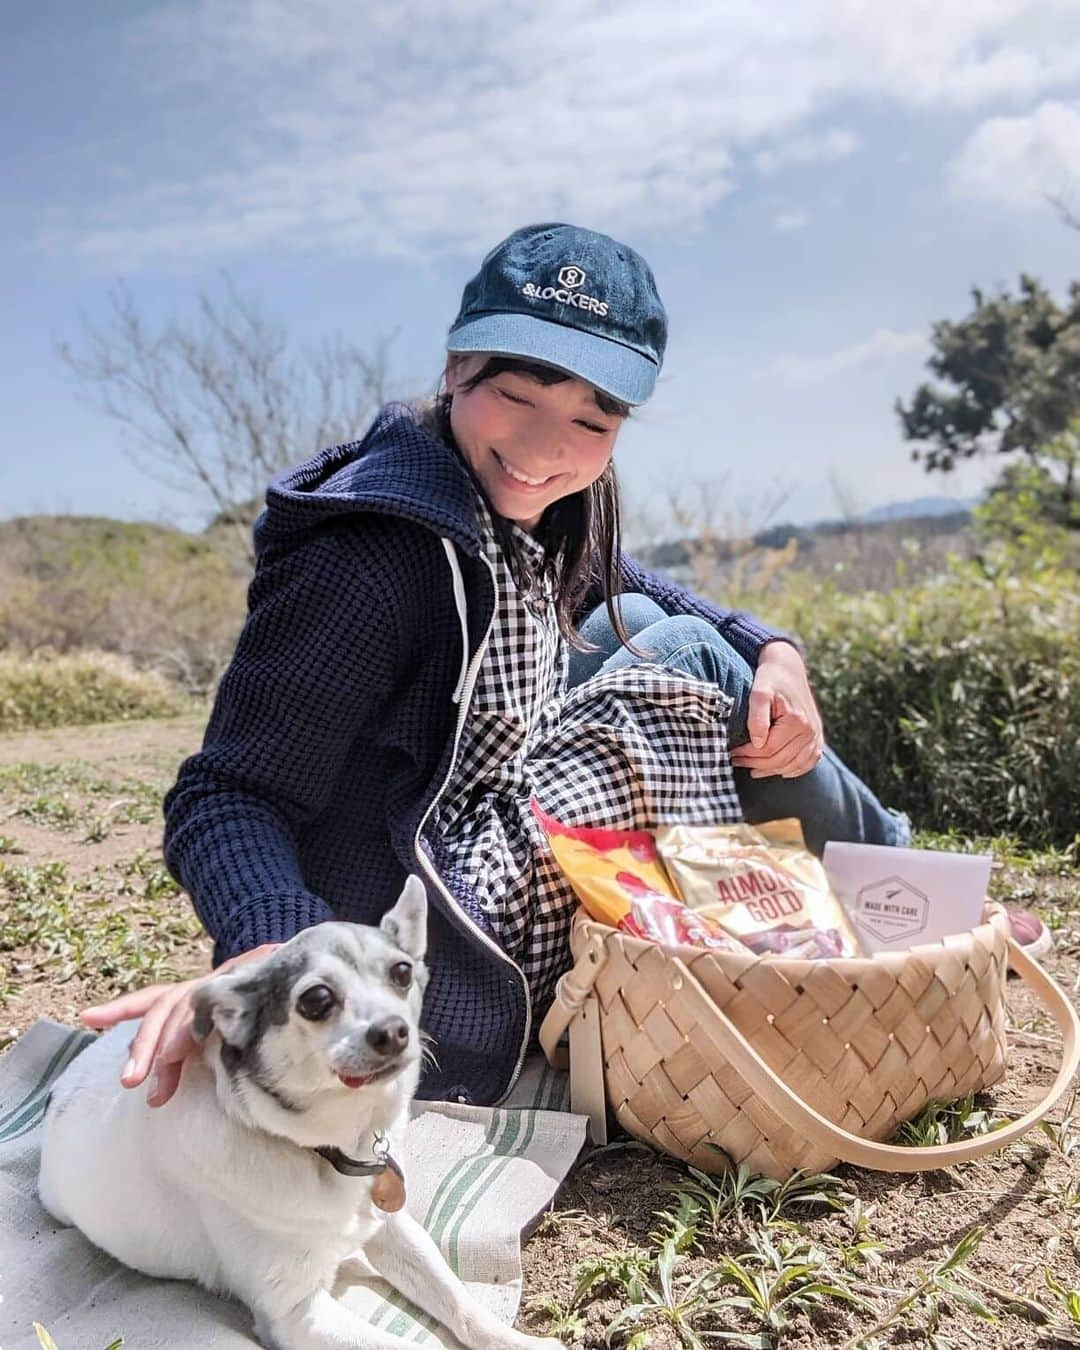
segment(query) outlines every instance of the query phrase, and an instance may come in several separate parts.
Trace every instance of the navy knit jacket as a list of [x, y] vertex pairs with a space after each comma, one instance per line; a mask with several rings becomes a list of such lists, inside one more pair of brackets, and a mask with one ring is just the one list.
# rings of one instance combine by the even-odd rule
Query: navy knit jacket
[[[287, 940], [303, 928], [332, 918], [374, 924], [396, 899], [408, 873], [419, 872], [429, 892], [429, 982], [423, 1013], [439, 1065], [423, 1079], [422, 1095], [492, 1104], [508, 1093], [535, 1025], [524, 977], [497, 945], [473, 896], [419, 828], [450, 772], [460, 708], [452, 700], [463, 666], [463, 631], [444, 539], [453, 543], [465, 588], [469, 657], [475, 657], [493, 616], [492, 574], [481, 560], [472, 479], [452, 448], [423, 431], [405, 405], [388, 405], [361, 441], [327, 450], [273, 482], [255, 531], [257, 566], [248, 594], [249, 614], [219, 689], [201, 750], [184, 762], [165, 802], [165, 858], [215, 941], [215, 963], [265, 942]], [[707, 619], [753, 667], [763, 642], [778, 636], [744, 613], [723, 611], [623, 559], [622, 586], [649, 595], [669, 614], [690, 613]], [[595, 590], [584, 602], [583, 613], [602, 601]]]

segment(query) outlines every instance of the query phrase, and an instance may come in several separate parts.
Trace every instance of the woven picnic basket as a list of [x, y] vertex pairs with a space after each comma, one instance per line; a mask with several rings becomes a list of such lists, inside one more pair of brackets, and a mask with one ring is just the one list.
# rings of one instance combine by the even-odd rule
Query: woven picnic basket
[[[657, 945], [577, 914], [570, 939], [576, 965], [562, 977], [539, 1038], [551, 1063], [568, 1067], [562, 1036], [568, 1028], [572, 1109], [588, 1114], [594, 1143], [606, 1140], [606, 1101], [628, 1133], [710, 1173], [744, 1162], [754, 1172], [782, 1179], [797, 1169], [826, 1170], [840, 1160], [881, 1171], [925, 1171], [994, 1152], [1023, 1135], [1055, 1106], [1069, 1086], [1080, 1057], [1080, 1026], [1073, 1008], [1053, 980], [1011, 940], [1005, 910], [990, 904], [985, 921], [971, 931], [901, 952], [813, 961]], [[953, 1100], [1000, 1080], [1006, 1068], [1005, 981], [1011, 966], [1049, 1011], [1062, 1034], [1061, 1068], [1042, 1100], [1018, 1119], [987, 1135], [927, 1148], [906, 1148], [882, 1142], [932, 1100]]]

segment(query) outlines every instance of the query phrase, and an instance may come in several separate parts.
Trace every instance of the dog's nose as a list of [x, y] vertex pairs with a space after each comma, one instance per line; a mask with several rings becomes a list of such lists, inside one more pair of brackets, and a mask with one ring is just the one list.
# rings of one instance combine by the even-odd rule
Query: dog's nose
[[367, 1029], [366, 1038], [369, 1045], [376, 1053], [386, 1056], [399, 1052], [407, 1045], [409, 1034], [408, 1024], [401, 1017], [391, 1016], [373, 1024]]

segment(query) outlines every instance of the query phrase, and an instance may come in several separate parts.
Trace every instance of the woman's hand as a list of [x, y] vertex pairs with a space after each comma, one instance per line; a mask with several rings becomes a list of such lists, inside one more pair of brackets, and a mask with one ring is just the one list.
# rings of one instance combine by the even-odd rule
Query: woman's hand
[[116, 998], [103, 1005], [87, 1008], [79, 1015], [86, 1025], [99, 1031], [125, 1020], [142, 1017], [142, 1022], [132, 1042], [130, 1055], [121, 1076], [123, 1087], [132, 1088], [141, 1084], [152, 1070], [154, 1074], [147, 1096], [147, 1103], [152, 1107], [161, 1106], [171, 1098], [179, 1084], [184, 1060], [198, 1045], [191, 1031], [193, 1015], [189, 996], [195, 988], [234, 966], [261, 958], [281, 944], [268, 943], [230, 959], [206, 976], [175, 983], [154, 985]]
[[771, 641], [761, 650], [749, 700], [748, 720], [749, 742], [731, 751], [733, 765], [750, 770], [753, 778], [773, 776], [798, 777], [814, 769], [824, 750], [823, 724], [810, 688], [804, 663], [798, 650], [789, 642]]

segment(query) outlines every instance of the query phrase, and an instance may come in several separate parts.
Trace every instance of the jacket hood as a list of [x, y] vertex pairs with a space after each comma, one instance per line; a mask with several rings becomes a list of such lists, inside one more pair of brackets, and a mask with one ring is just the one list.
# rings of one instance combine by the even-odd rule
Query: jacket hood
[[347, 514], [374, 512], [396, 516], [422, 524], [475, 555], [482, 547], [476, 519], [476, 486], [454, 449], [421, 428], [410, 405], [393, 402], [382, 408], [362, 439], [327, 449], [274, 479], [267, 490], [266, 506], [255, 524], [255, 553], [289, 542], [314, 527]]

